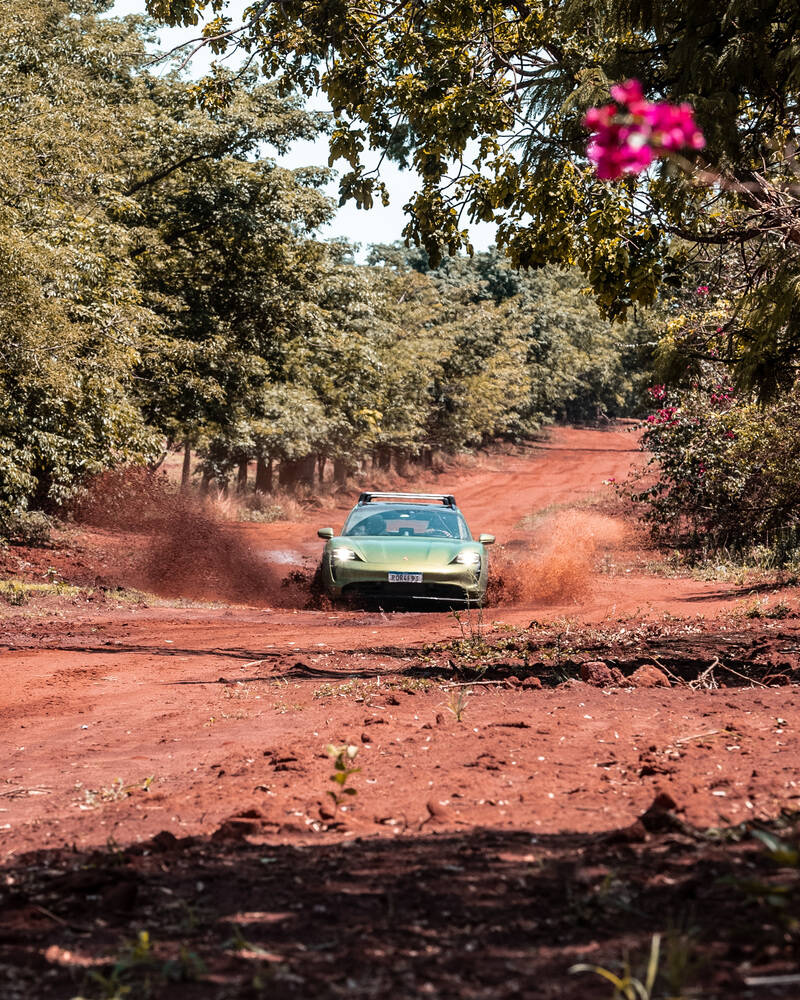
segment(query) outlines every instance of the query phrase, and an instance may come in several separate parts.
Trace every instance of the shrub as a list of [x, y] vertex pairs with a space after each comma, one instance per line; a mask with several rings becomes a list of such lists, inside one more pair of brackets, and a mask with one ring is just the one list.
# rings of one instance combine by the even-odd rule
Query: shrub
[[759, 542], [774, 550], [781, 564], [791, 559], [800, 538], [800, 495], [796, 489], [800, 478], [800, 400], [792, 393], [765, 407], [738, 397], [730, 386], [710, 372], [705, 384], [695, 383], [691, 389], [672, 394], [663, 386], [655, 386], [649, 391], [657, 408], [644, 420], [641, 447], [652, 454], [646, 468], [634, 474], [620, 487], [635, 503], [657, 539], [698, 548], [743, 549]]
[[0, 526], [0, 535], [13, 543], [30, 546], [42, 546], [50, 541], [52, 522], [45, 514], [39, 511], [23, 511], [6, 515]]

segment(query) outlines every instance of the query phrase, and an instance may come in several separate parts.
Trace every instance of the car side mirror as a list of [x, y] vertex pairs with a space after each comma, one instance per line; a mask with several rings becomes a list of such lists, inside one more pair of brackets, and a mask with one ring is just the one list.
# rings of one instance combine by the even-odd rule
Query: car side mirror
[[327, 540], [334, 538], [334, 532], [333, 528], [329, 527], [318, 529], [317, 533], [319, 538]]
[[489, 545], [494, 544], [496, 539], [494, 534], [482, 533], [479, 535], [478, 542], [484, 545]]

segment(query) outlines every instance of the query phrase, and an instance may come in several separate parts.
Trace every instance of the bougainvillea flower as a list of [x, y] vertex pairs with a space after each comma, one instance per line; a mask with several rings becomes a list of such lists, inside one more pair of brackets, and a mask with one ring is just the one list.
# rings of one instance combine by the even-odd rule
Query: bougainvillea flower
[[639, 173], [646, 168], [658, 157], [683, 148], [702, 149], [706, 142], [694, 119], [694, 113], [690, 104], [673, 105], [667, 102], [649, 102], [645, 100], [640, 82], [633, 79], [611, 87], [611, 95], [616, 103], [587, 110], [583, 124], [593, 132], [587, 147], [587, 156], [595, 165], [597, 177], [601, 179], [618, 179], [626, 173]]

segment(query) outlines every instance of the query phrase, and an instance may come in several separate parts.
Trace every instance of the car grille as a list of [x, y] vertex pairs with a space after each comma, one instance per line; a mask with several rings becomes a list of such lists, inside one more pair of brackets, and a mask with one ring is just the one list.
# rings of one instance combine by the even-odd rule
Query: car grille
[[374, 581], [346, 584], [342, 589], [342, 594], [355, 597], [380, 597], [398, 600], [419, 599], [445, 599], [457, 602], [475, 601], [475, 596], [467, 594], [462, 587], [453, 585], [437, 583], [405, 584], [390, 584], [386, 582]]

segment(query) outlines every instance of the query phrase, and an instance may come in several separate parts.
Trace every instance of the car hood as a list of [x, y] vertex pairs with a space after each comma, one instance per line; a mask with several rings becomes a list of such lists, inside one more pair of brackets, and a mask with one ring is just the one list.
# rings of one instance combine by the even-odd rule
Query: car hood
[[353, 549], [364, 562], [403, 567], [410, 567], [423, 565], [434, 566], [448, 565], [460, 551], [467, 550], [481, 551], [482, 547], [479, 543], [472, 541], [441, 539], [431, 539], [407, 537], [395, 538], [342, 536], [332, 539], [329, 544], [332, 548], [343, 546]]

